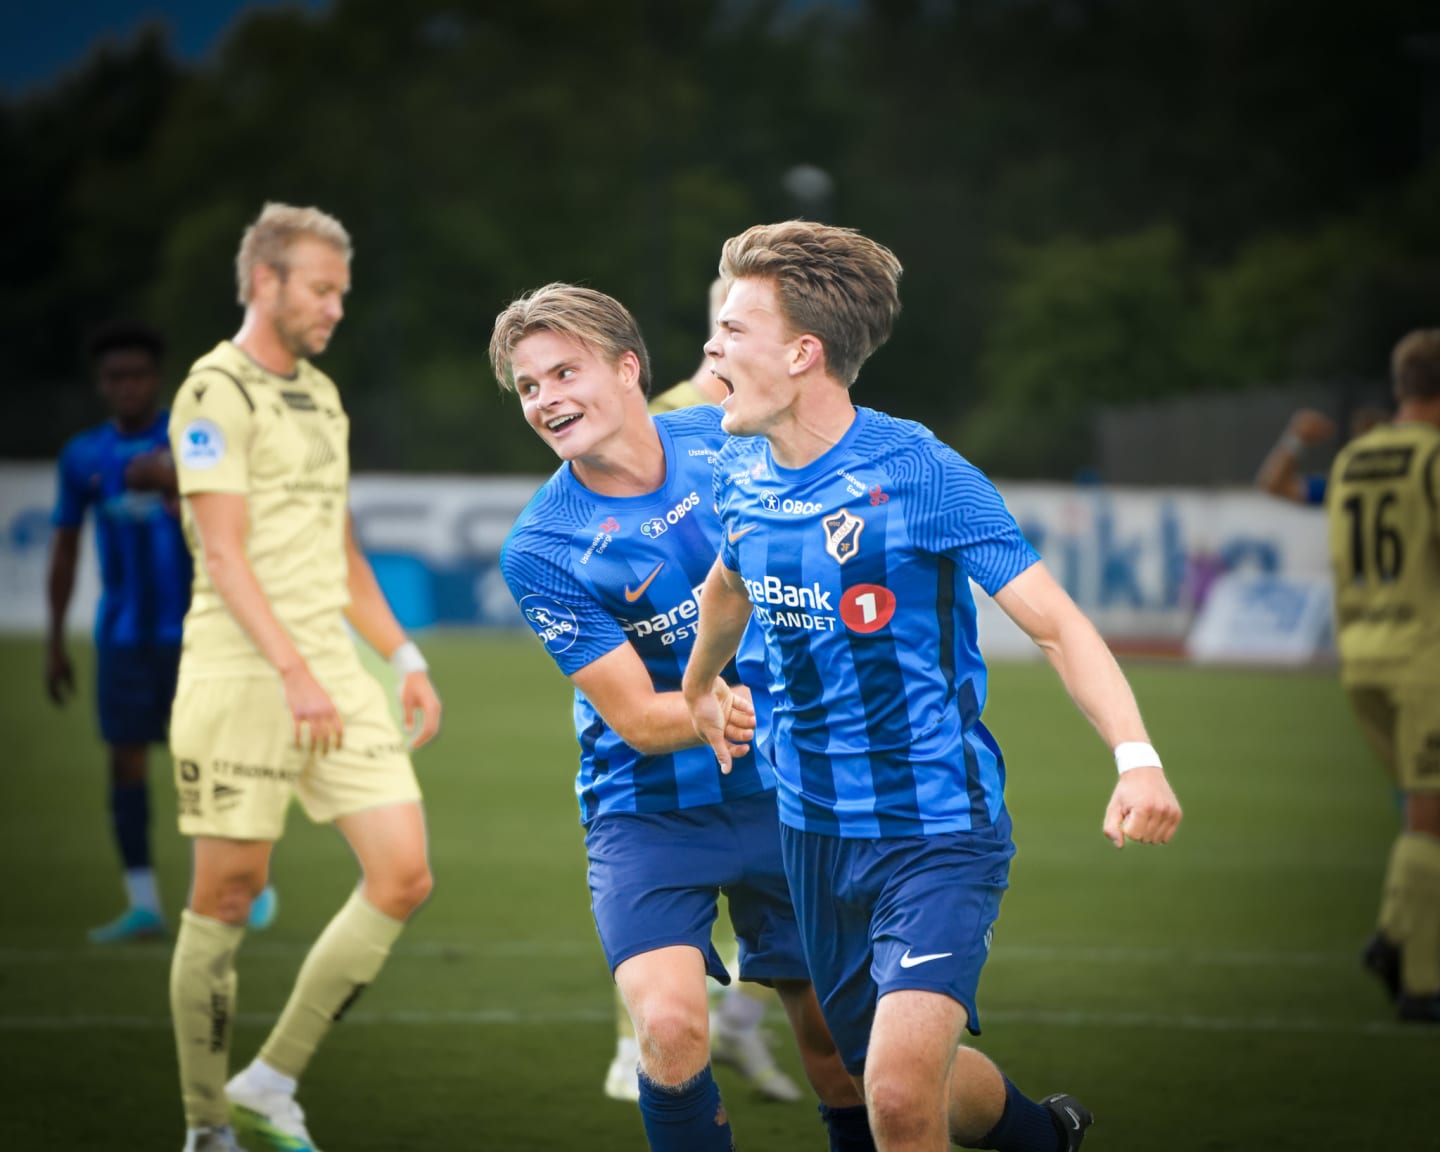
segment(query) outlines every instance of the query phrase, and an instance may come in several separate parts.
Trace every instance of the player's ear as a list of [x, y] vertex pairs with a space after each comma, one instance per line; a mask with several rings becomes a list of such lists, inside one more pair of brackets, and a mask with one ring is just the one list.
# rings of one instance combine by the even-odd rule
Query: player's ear
[[803, 334], [796, 340], [791, 358], [790, 373], [796, 375], [818, 368], [824, 370], [824, 347], [819, 338], [811, 334]]
[[638, 356], [633, 350], [628, 349], [621, 353], [616, 363], [617, 370], [620, 374], [622, 382], [627, 385], [638, 385], [640, 380], [640, 362]]

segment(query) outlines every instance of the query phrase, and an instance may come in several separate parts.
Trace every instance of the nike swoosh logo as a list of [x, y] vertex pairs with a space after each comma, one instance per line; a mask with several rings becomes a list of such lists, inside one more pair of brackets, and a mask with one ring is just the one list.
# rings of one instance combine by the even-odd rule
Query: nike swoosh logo
[[631, 604], [640, 598], [659, 573], [664, 566], [665, 562], [661, 562], [633, 591], [627, 584], [624, 590], [625, 600]]
[[909, 948], [901, 958], [900, 963], [901, 967], [907, 969], [931, 961], [952, 956], [952, 952], [929, 954], [918, 956], [911, 956]]
[[727, 537], [729, 542], [733, 544], [741, 538], [753, 530], [757, 525], [752, 524], [733, 532], [727, 531]]

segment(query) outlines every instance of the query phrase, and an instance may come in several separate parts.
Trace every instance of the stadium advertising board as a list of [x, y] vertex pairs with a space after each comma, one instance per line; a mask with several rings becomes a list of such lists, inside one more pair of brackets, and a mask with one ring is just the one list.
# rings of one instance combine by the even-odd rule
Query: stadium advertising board
[[[999, 488], [1024, 531], [1062, 583], [1110, 640], [1179, 647], [1217, 578], [1226, 573], [1307, 580], [1326, 576], [1327, 562], [1324, 514], [1244, 490], [1128, 489], [1003, 482]], [[520, 622], [496, 563], [509, 526], [540, 484], [540, 478], [421, 477], [367, 474], [352, 479], [352, 505], [359, 535], [387, 592], [407, 626], [510, 627]], [[55, 472], [46, 465], [0, 466], [0, 629], [36, 633], [44, 626], [45, 573]], [[70, 626], [79, 632], [88, 629], [97, 590], [88, 532]], [[986, 642], [997, 654], [1029, 647], [981, 595], [981, 627]]]

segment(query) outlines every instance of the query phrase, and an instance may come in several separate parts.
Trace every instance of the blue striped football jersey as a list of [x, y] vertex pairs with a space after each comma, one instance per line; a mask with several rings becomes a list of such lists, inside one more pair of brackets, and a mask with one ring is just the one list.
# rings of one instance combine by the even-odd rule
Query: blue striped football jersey
[[94, 642], [101, 647], [171, 646], [180, 644], [183, 621], [190, 603], [192, 566], [179, 521], [177, 504], [158, 492], [130, 490], [125, 481], [126, 468], [137, 456], [169, 449], [167, 412], [160, 412], [147, 429], [127, 435], [108, 422], [77, 435], [65, 444], [58, 465], [57, 499], [52, 520], [57, 527], [80, 528], [88, 511], [94, 512], [96, 546], [102, 589], [95, 625]]
[[[627, 642], [640, 654], [657, 693], [678, 691], [697, 628], [699, 590], [719, 551], [720, 529], [712, 504], [712, 461], [725, 440], [718, 408], [698, 406], [655, 417], [666, 460], [666, 483], [650, 495], [624, 498], [599, 496], [576, 481], [568, 464], [561, 465], [521, 513], [502, 548], [500, 569], [527, 621], [561, 670], [569, 676]], [[580, 691], [575, 692], [574, 723], [581, 750], [577, 787], [582, 823], [615, 812], [666, 812], [713, 804], [774, 787], [774, 774], [759, 748], [736, 761], [732, 773], [723, 776], [707, 746], [647, 757], [624, 743]], [[737, 658], [723, 673], [729, 682], [743, 681], [753, 689], [759, 734], [769, 730], [763, 639], [751, 628]]]
[[991, 827], [1003, 813], [1004, 762], [997, 744], [982, 722], [988, 674], [978, 646], [971, 578], [991, 595], [1038, 560], [990, 480], [921, 425], [862, 408], [842, 440], [809, 466], [795, 471], [777, 466], [763, 438], [732, 439], [718, 455], [714, 475], [716, 503], [723, 529], [722, 560], [743, 579], [770, 650], [777, 683], [772, 736], [781, 820], [796, 829], [854, 838], [911, 836]]

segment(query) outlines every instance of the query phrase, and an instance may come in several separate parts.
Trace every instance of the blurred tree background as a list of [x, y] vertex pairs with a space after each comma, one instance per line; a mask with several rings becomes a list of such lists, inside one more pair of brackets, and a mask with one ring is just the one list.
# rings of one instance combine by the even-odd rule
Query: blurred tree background
[[747, 0], [406, 0], [336, 0], [323, 16], [269, 8], [246, 15], [204, 65], [178, 64], [159, 30], [99, 53], [58, 85], [0, 104], [0, 165], [5, 173], [0, 309], [10, 410], [0, 440], [3, 456], [46, 458], [83, 422], [98, 418], [79, 351], [86, 330], [113, 314], [145, 316], [169, 334], [173, 374], [238, 327], [232, 258], [242, 229], [267, 198], [321, 205], [351, 228], [357, 249], [348, 317], [322, 362], [353, 408], [356, 468], [482, 472], [547, 471], [552, 461], [490, 376], [485, 353], [492, 317], [514, 294], [553, 279], [581, 280], [627, 301], [646, 329], [661, 384], [690, 374], [705, 334], [705, 295], [723, 239], [753, 223], [804, 214], [859, 228], [893, 247], [907, 268], [897, 335], [864, 372], [856, 398], [926, 422], [983, 466], [1004, 477], [1067, 477], [1094, 462], [1093, 407], [1304, 378], [1383, 377], [1390, 344], [1409, 327], [1440, 322], [1440, 16], [1432, 0], [950, 0], [899, 0], [803, 5]]

